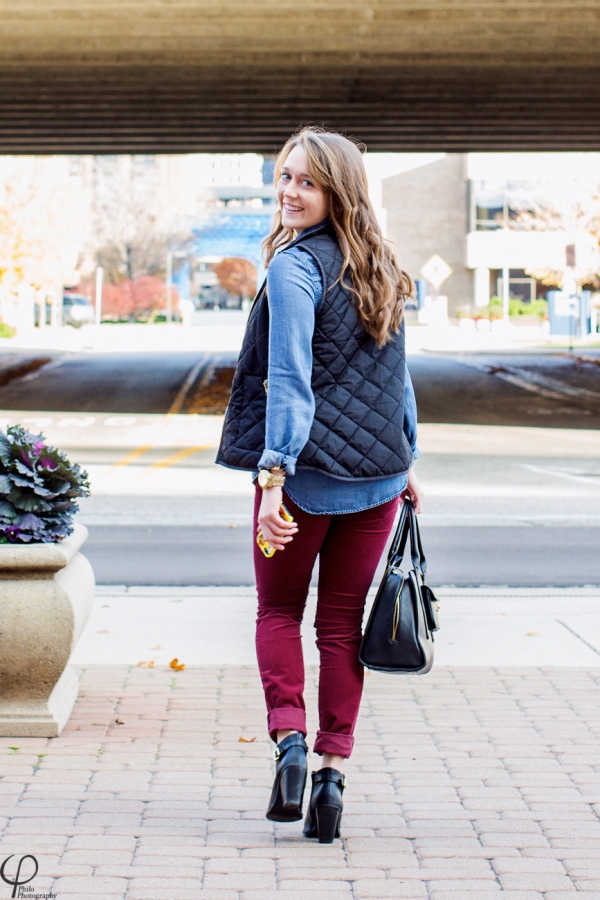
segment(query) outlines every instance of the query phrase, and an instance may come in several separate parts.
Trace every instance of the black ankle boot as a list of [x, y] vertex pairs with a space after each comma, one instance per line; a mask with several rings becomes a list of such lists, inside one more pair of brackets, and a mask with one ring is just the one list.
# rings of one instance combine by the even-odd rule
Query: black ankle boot
[[312, 838], [317, 837], [320, 843], [332, 843], [335, 837], [340, 837], [341, 816], [343, 808], [342, 794], [346, 784], [345, 776], [335, 768], [327, 767], [312, 773], [312, 791], [303, 832], [306, 837]]
[[308, 749], [302, 733], [293, 733], [282, 740], [275, 749], [276, 773], [269, 805], [266, 817], [271, 820], [281, 822], [299, 821], [302, 817], [302, 804], [307, 775], [307, 764], [306, 760]]

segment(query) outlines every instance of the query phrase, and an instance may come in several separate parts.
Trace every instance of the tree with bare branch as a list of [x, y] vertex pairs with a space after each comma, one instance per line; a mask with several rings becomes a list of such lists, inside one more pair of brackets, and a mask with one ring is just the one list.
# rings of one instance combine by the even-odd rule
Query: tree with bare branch
[[157, 168], [152, 158], [124, 156], [106, 158], [94, 157], [92, 253], [96, 263], [104, 269], [106, 280], [114, 285], [125, 279], [135, 283], [142, 276], [164, 276], [168, 250], [186, 250], [192, 244], [193, 236], [187, 224], [177, 219], [161, 192]]
[[85, 243], [87, 225], [79, 178], [73, 173], [72, 160], [65, 156], [33, 157], [5, 157], [0, 157], [0, 290], [3, 306], [18, 308], [20, 290], [25, 286], [43, 303], [48, 295], [55, 299], [59, 297], [64, 283], [72, 279], [79, 255]]

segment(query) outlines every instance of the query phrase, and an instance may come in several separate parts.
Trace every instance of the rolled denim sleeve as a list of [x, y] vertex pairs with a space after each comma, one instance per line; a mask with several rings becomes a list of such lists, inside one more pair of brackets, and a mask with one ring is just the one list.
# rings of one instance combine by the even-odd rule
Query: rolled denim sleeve
[[405, 375], [404, 394], [404, 421], [403, 430], [412, 450], [413, 462], [419, 457], [420, 452], [417, 446], [417, 408], [413, 385], [409, 371], [407, 366]]
[[308, 440], [315, 413], [315, 401], [311, 383], [313, 358], [312, 345], [315, 323], [315, 308], [321, 297], [320, 276], [312, 260], [300, 251], [278, 254], [270, 264], [267, 274], [267, 290], [270, 319], [265, 448], [258, 465], [260, 469], [281, 466], [290, 475], [295, 474], [297, 458]]

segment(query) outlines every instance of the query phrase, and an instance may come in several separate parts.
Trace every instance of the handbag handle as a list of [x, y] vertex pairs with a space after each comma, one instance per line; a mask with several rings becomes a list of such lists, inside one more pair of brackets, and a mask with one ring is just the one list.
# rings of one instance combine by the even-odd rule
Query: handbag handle
[[411, 560], [413, 567], [424, 575], [426, 571], [427, 566], [422, 544], [417, 518], [411, 501], [407, 498], [403, 503], [397, 528], [388, 555], [388, 565], [399, 565], [404, 557], [407, 542], [410, 538]]
[[407, 501], [410, 507], [409, 512], [411, 547], [411, 557], [414, 568], [419, 568], [424, 577], [427, 567], [427, 563], [423, 549], [417, 517], [411, 502]]
[[401, 561], [404, 553], [409, 532], [409, 526], [407, 518], [408, 514], [408, 505], [405, 500], [400, 512], [400, 516], [394, 537], [390, 546], [388, 554], [388, 565], [394, 562], [399, 556]]

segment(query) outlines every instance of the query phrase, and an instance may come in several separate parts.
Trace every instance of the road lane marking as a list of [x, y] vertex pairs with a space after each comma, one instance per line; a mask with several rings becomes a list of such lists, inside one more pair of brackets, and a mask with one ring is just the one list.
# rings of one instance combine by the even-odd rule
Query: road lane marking
[[202, 445], [189, 448], [186, 448], [170, 456], [151, 464], [148, 468], [165, 468], [170, 466], [185, 458], [203, 450], [214, 449], [214, 445]]
[[459, 363], [464, 366], [498, 378], [510, 384], [548, 399], [561, 400], [565, 396], [596, 401], [600, 400], [600, 393], [588, 390], [582, 387], [572, 386], [554, 378], [525, 370], [504, 366], [497, 366], [481, 361], [459, 359]]
[[201, 370], [207, 365], [207, 357], [204, 353], [201, 358], [189, 372], [177, 394], [167, 414], [172, 415], [180, 413], [185, 403], [189, 391]]
[[106, 418], [102, 423], [104, 426], [111, 427], [130, 427], [134, 425], [137, 420], [135, 416], [125, 416], [111, 416]]
[[113, 468], [126, 466], [140, 457], [149, 450], [152, 449], [153, 445], [144, 445], [133, 450], [113, 465]]
[[65, 417], [58, 422], [58, 427], [64, 428], [71, 427], [88, 428], [96, 422], [96, 417], [92, 416], [80, 417], [76, 417], [68, 416], [70, 417]]
[[573, 473], [564, 470], [538, 466], [531, 464], [520, 463], [515, 465], [521, 468], [531, 471], [537, 474], [549, 475], [557, 478], [561, 478], [590, 486], [596, 486], [600, 485], [600, 476], [595, 473], [591, 473], [588, 475], [580, 475]]

